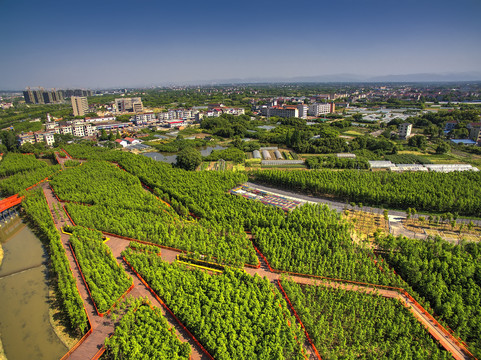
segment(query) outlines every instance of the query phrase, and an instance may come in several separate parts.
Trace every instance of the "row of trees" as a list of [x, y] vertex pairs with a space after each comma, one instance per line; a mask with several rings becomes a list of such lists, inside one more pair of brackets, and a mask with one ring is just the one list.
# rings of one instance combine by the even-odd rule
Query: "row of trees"
[[83, 302], [77, 289], [76, 282], [71, 272], [68, 259], [60, 239], [60, 235], [56, 229], [52, 219], [50, 215], [50, 211], [42, 191], [42, 189], [28, 192], [22, 204], [27, 216], [33, 223], [40, 236], [44, 241], [47, 246], [49, 257], [49, 268], [52, 272], [52, 278], [54, 279], [56, 291], [62, 304], [71, 329], [76, 335], [80, 335], [84, 333], [88, 326], [87, 316], [83, 306]]
[[370, 167], [369, 162], [364, 159], [338, 158], [337, 156], [316, 156], [314, 157], [308, 157], [305, 162], [307, 166], [311, 169], [331, 168], [338, 169], [369, 169]]
[[114, 335], [105, 341], [106, 351], [102, 358], [114, 360], [127, 359], [143, 359], [147, 360], [156, 359], [186, 360], [190, 359], [191, 348], [189, 343], [183, 343], [177, 338], [173, 329], [169, 329], [169, 325], [163, 316], [160, 308], [151, 308], [149, 303], [142, 299], [138, 299], [137, 302], [143, 302], [131, 304], [130, 308], [122, 317], [118, 325], [116, 325]]
[[100, 313], [106, 312], [132, 284], [132, 279], [117, 262], [111, 252], [108, 246], [103, 243], [102, 234], [101, 232], [80, 227], [75, 227], [69, 243], [71, 243], [93, 299]]
[[246, 263], [256, 264], [257, 260], [254, 250], [247, 240], [245, 235], [239, 232], [235, 233], [226, 232], [219, 226], [204, 221], [196, 222], [183, 222], [172, 223], [170, 219], [164, 216], [159, 216], [158, 212], [147, 211], [100, 205], [88, 206], [72, 203], [68, 203], [67, 210], [77, 224], [124, 236], [205, 255], [210, 260], [240, 266]]
[[481, 243], [471, 243], [455, 245], [438, 238], [422, 241], [400, 237], [396, 238], [391, 235], [383, 236], [378, 235], [375, 242], [388, 253], [383, 256], [388, 262], [416, 291], [428, 300], [435, 312], [444, 320], [465, 340], [471, 345], [470, 349], [477, 357], [481, 357]]
[[450, 354], [440, 347], [431, 337], [429, 333], [403, 305], [395, 299], [385, 298], [379, 295], [321, 286], [307, 285], [300, 285], [292, 281], [282, 280], [282, 285], [323, 359], [411, 359], [451, 359]]
[[0, 192], [5, 195], [12, 195], [20, 192], [59, 171], [60, 171], [61, 167], [60, 165], [51, 166], [39, 167], [33, 170], [25, 172], [19, 172], [4, 179], [0, 180]]
[[122, 253], [125, 257], [166, 303], [170, 308], [216, 359], [303, 359], [302, 351], [303, 335], [289, 311], [283, 298], [267, 279], [252, 276], [237, 270], [227, 269], [220, 275], [212, 276], [200, 270], [191, 270], [179, 264], [168, 264], [155, 255], [147, 255], [129, 250]]
[[338, 171], [321, 170], [308, 172], [269, 170], [252, 172], [251, 176], [256, 181], [319, 195], [331, 194], [339, 198], [370, 205], [383, 205], [387, 207], [406, 209], [410, 207], [425, 211], [440, 212], [456, 212], [462, 215], [471, 215], [478, 216], [481, 212], [481, 198], [479, 194], [481, 190], [481, 172], [458, 172], [446, 173], [428, 172], [402, 173], [380, 172], [360, 172], [352, 170]]

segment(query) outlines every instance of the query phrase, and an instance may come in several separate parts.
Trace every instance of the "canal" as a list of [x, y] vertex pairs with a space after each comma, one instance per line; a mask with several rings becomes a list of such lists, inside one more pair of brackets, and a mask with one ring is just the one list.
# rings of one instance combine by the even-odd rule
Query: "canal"
[[0, 304], [2, 304], [0, 312], [0, 335], [6, 357], [9, 360], [41, 359], [50, 360], [61, 358], [68, 350], [58, 338], [52, 328], [49, 319], [49, 299], [47, 281], [46, 253], [41, 242], [17, 215], [7, 222], [0, 222], [0, 241], [4, 251], [4, 258], [0, 270]]

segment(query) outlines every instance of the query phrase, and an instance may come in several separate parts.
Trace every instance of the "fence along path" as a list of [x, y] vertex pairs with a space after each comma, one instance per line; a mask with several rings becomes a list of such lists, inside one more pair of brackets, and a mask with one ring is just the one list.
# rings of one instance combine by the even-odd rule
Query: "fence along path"
[[[89, 295], [86, 287], [69, 245], [69, 235], [62, 233], [60, 228], [64, 225], [72, 225], [72, 223], [68, 218], [64, 218], [62, 213], [59, 212], [60, 218], [57, 217], [53, 207], [58, 201], [49, 185], [43, 184], [43, 189], [56, 226], [60, 233], [62, 242], [68, 258], [75, 279], [85, 306], [92, 328], [92, 333], [67, 357], [70, 359], [77, 359], [81, 360], [97, 358], [100, 354], [106, 338], [112, 335], [114, 331], [114, 323], [107, 317], [99, 317], [92, 300]], [[202, 351], [186, 333], [179, 326], [173, 317], [166, 313], [162, 306], [139, 279], [121, 259], [120, 253], [126, 248], [129, 242], [113, 236], [112, 235], [107, 243], [111, 249], [115, 258], [126, 270], [128, 274], [132, 277], [134, 286], [128, 295], [134, 297], [147, 297], [153, 306], [161, 308], [163, 314], [171, 327], [175, 329], [178, 337], [181, 341], [189, 342], [192, 348], [191, 360], [204, 360], [208, 358]]]
[[387, 298], [395, 298], [401, 301], [416, 318], [443, 347], [457, 360], [464, 360], [475, 359], [474, 357], [464, 345], [460, 343], [424, 309], [406, 292], [401, 289], [386, 287], [378, 287], [372, 284], [365, 284], [352, 282], [350, 283], [342, 280], [326, 279], [322, 279], [307, 275], [301, 276], [286, 272], [277, 271], [271, 268], [267, 261], [260, 251], [256, 248], [261, 266], [259, 269], [244, 268], [245, 271], [253, 275], [266, 276], [270, 281], [274, 282], [281, 279], [282, 273], [290, 280], [300, 284], [322, 286], [345, 289], [345, 290], [361, 292], [371, 294], [378, 294]]
[[[313, 276], [306, 275], [302, 276], [279, 271], [272, 269], [263, 254], [256, 248], [261, 266], [257, 268], [244, 267], [244, 271], [252, 275], [257, 274], [262, 277], [267, 277], [270, 281], [274, 283], [281, 278], [281, 273], [288, 275], [289, 279], [300, 284], [304, 284], [342, 288], [348, 290], [369, 293], [376, 293], [389, 298], [398, 298], [409, 310], [427, 329], [430, 333], [457, 360], [462, 360], [475, 359], [468, 349], [455, 338], [442, 326], [405, 291], [399, 291], [403, 289], [389, 289], [377, 287], [371, 284], [350, 284], [343, 280], [327, 279], [317, 279]], [[128, 273], [133, 274], [122, 260], [119, 253], [126, 247], [128, 243], [125, 239], [109, 235], [112, 240], [106, 243], [111, 247], [118, 261], [127, 269]], [[139, 292], [147, 296], [154, 305], [162, 308], [160, 303], [156, 300], [136, 276], [133, 276], [134, 280], [134, 288], [130, 294], [135, 297]], [[162, 257], [165, 261], [172, 262], [180, 251], [168, 249], [162, 249]], [[191, 359], [202, 359], [204, 354], [193, 342], [189, 341], [193, 350]], [[182, 329], [177, 326], [175, 321], [171, 322], [172, 318], [165, 314], [170, 324], [178, 330], [178, 337], [184, 341], [190, 339], [180, 332]], [[47, 188], [50, 196], [49, 201], [58, 201], [55, 197], [51, 189], [43, 184], [45, 193]], [[311, 348], [310, 354], [312, 355], [317, 351]], [[61, 226], [56, 222], [57, 227]], [[123, 242], [126, 245], [119, 245]], [[87, 295], [87, 300], [91, 301]], [[79, 347], [83, 347], [86, 342]]]

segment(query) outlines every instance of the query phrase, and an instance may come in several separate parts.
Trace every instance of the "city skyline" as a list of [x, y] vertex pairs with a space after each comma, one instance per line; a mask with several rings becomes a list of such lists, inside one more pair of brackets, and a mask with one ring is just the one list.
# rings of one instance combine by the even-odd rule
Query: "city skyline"
[[149, 1], [139, 3], [105, 1], [99, 4], [88, 0], [79, 6], [67, 2], [47, 1], [41, 3], [26, 1], [4, 3], [0, 21], [0, 28], [5, 35], [0, 60], [0, 89], [24, 89], [27, 85], [62, 88], [83, 87], [93, 88], [198, 83], [228, 79], [246, 80], [261, 79], [287, 79], [337, 76], [356, 77], [360, 80], [389, 75], [414, 74], [465, 74], [468, 78], [481, 73], [481, 47], [477, 46], [481, 32], [481, 24], [477, 18], [481, 10], [481, 3], [474, 0], [463, 0], [454, 6], [446, 1], [405, 1], [401, 4], [369, 0], [361, 3], [350, 0], [344, 0], [333, 3], [304, 1], [293, 3], [281, 1], [274, 4], [266, 1], [235, 3], [209, 1], [201, 3], [186, 1], [181, 7]]

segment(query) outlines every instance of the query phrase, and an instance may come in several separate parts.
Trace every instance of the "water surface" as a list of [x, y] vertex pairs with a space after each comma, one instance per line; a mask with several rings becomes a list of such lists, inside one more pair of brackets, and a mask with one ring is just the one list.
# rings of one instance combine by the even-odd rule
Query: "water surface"
[[0, 270], [0, 332], [5, 353], [8, 360], [24, 360], [28, 359], [43, 360], [60, 359], [68, 350], [58, 338], [51, 327], [49, 320], [49, 302], [47, 282], [46, 254], [40, 241], [18, 217], [12, 219], [7, 223], [1, 222], [0, 235], [0, 241], [4, 250], [4, 258]]

